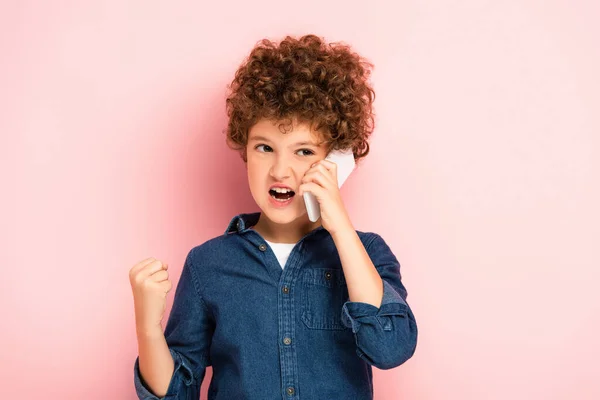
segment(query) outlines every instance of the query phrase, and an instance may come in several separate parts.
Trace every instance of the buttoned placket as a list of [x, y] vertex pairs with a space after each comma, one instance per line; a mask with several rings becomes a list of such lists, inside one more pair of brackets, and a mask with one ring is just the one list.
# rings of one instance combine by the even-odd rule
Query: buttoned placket
[[321, 227], [313, 230], [300, 239], [293, 248], [283, 269], [281, 267], [273, 251], [266, 251], [271, 249], [261, 234], [247, 226], [239, 218], [236, 224], [237, 231], [253, 244], [263, 255], [263, 261], [265, 266], [275, 282], [281, 290], [278, 291], [278, 323], [280, 340], [278, 341], [280, 360], [282, 391], [282, 400], [300, 400], [300, 395], [297, 386], [299, 379], [298, 375], [296, 347], [294, 342], [296, 322], [294, 318], [296, 314], [295, 307], [292, 297], [295, 292], [291, 289], [299, 286], [299, 278], [301, 270], [301, 255], [304, 250], [305, 240], [324, 228]]
[[287, 400], [293, 400], [300, 399], [297, 387], [298, 378], [297, 371], [297, 360], [296, 347], [293, 340], [295, 333], [295, 307], [291, 297], [294, 293], [291, 289], [295, 286], [300, 270], [301, 255], [303, 244], [302, 240], [296, 244], [292, 250], [284, 268], [282, 269], [276, 257], [272, 251], [268, 251], [270, 248], [258, 232], [254, 231], [255, 237], [259, 237], [258, 250], [264, 254], [263, 260], [269, 270], [277, 269], [279, 273], [278, 287], [280, 287], [278, 302], [278, 317], [280, 357], [280, 361], [282, 389], [282, 399]]

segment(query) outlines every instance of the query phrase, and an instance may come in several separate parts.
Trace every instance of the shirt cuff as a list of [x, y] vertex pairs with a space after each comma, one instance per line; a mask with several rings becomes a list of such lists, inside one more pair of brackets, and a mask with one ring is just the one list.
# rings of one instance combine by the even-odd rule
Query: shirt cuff
[[169, 348], [171, 354], [174, 362], [174, 371], [165, 396], [161, 398], [157, 397], [150, 389], [144, 381], [139, 370], [139, 355], [136, 359], [134, 366], [134, 383], [138, 398], [144, 400], [160, 400], [175, 399], [181, 388], [182, 383], [188, 386], [193, 382], [193, 373], [190, 367], [184, 359], [175, 351]]
[[377, 320], [384, 330], [392, 330], [392, 325], [389, 316], [397, 316], [406, 317], [408, 307], [406, 302], [387, 281], [382, 279], [383, 285], [383, 295], [382, 302], [379, 308], [371, 304], [362, 302], [355, 302], [349, 301], [345, 302], [342, 308], [342, 322], [348, 328], [352, 328], [353, 333], [357, 333], [362, 323], [367, 323], [374, 324]]

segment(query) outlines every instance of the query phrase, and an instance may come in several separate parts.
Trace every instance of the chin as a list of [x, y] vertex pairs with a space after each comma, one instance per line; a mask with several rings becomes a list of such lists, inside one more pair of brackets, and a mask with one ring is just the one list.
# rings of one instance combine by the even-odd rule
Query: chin
[[262, 212], [270, 221], [277, 224], [284, 225], [289, 224], [298, 220], [303, 215], [296, 213], [292, 212], [288, 210], [284, 211], [270, 210], [264, 210], [263, 208]]
[[306, 210], [299, 210], [295, 208], [289, 208], [277, 210], [278, 209], [273, 209], [267, 199], [267, 204], [263, 207], [261, 207], [261, 213], [265, 215], [271, 222], [278, 224], [284, 225], [289, 224], [303, 218], [308, 221], [308, 216]]

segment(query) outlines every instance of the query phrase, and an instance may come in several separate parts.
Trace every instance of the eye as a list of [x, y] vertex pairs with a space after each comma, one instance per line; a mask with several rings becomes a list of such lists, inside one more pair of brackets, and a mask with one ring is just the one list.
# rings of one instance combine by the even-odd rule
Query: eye
[[266, 147], [265, 148], [266, 151], [267, 148], [272, 150], [268, 145], [262, 144], [258, 144], [260, 145], [255, 146], [255, 149], [257, 149], [262, 146]]
[[308, 152], [308, 154], [303, 154], [304, 156], [308, 156], [316, 154], [311, 150], [307, 149], [300, 149], [302, 150], [298, 150], [298, 152], [302, 152], [303, 151]]

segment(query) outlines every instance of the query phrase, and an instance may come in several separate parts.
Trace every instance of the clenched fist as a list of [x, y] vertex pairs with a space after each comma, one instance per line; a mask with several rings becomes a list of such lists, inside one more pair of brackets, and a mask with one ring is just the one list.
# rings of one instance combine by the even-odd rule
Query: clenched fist
[[161, 323], [166, 307], [166, 299], [167, 293], [172, 289], [172, 284], [168, 277], [168, 265], [154, 258], [148, 258], [138, 263], [131, 268], [129, 272], [130, 281], [133, 292], [137, 334], [144, 333], [162, 331]]

